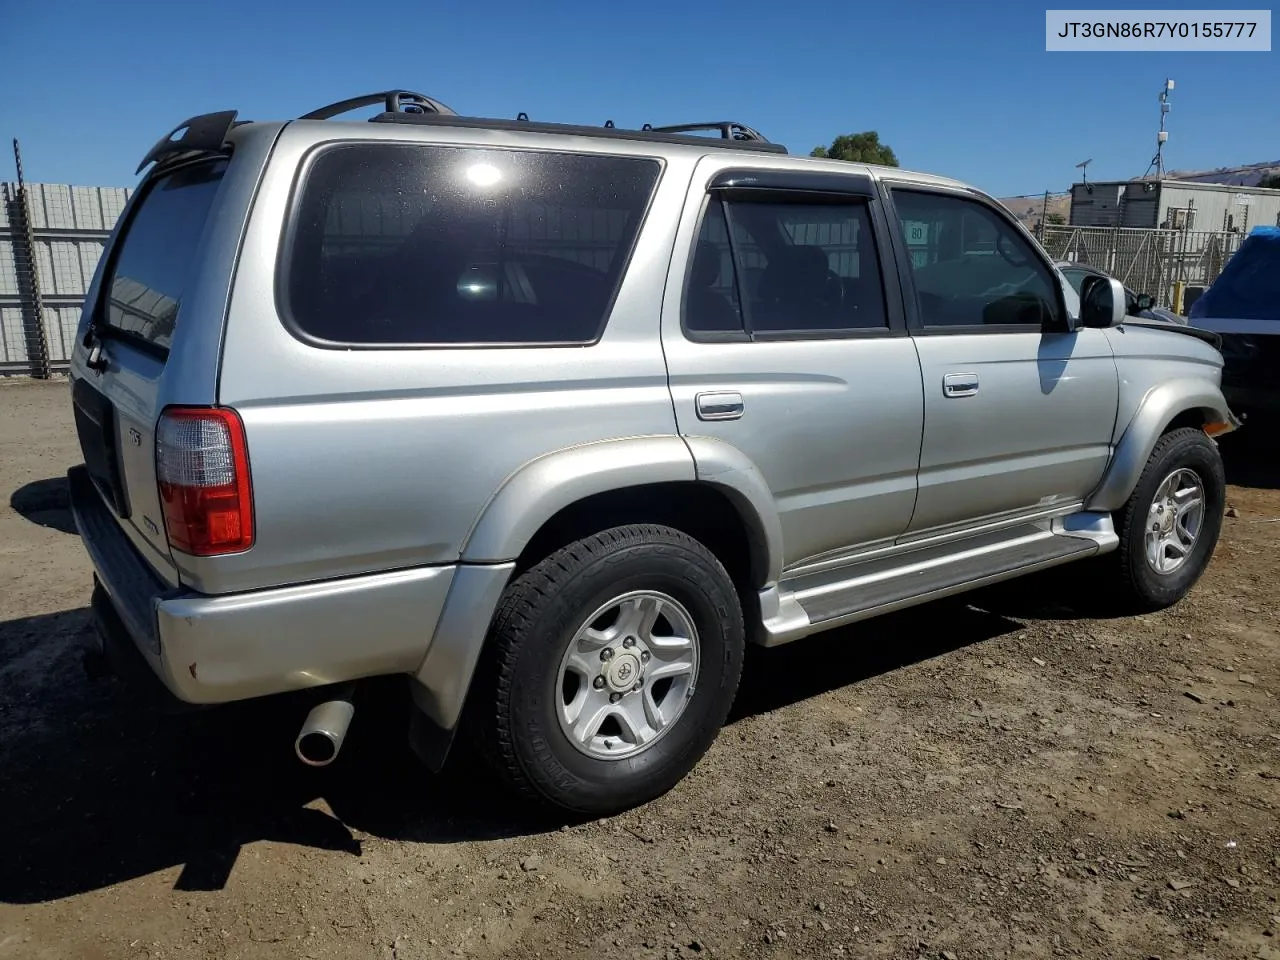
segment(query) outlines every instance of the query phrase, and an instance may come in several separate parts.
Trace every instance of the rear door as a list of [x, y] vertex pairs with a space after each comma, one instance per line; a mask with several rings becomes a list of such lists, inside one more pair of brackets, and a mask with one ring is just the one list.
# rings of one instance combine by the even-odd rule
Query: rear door
[[706, 158], [695, 173], [693, 193], [681, 223], [663, 314], [663, 339], [679, 430], [685, 437], [708, 437], [733, 445], [755, 464], [772, 492], [782, 527], [785, 566], [838, 557], [852, 548], [893, 539], [906, 530], [914, 507], [922, 415], [921, 378], [915, 349], [906, 333], [897, 276], [881, 266], [890, 263], [888, 223], [869, 174], [852, 167], [848, 173], [756, 169], [735, 171], [726, 158]]
[[155, 471], [154, 431], [163, 403], [161, 384], [180, 325], [192, 319], [182, 308], [196, 281], [205, 235], [228, 164], [224, 158], [184, 165], [146, 181], [131, 202], [95, 286], [96, 296], [86, 304], [88, 335], [78, 347], [73, 370], [72, 399], [77, 432], [85, 462], [101, 494], [135, 544], [170, 582], [177, 582], [164, 529]]

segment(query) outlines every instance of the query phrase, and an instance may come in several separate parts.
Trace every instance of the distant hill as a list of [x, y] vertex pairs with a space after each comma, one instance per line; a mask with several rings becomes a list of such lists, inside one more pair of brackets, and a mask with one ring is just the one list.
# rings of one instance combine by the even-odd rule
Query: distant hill
[[1175, 171], [1168, 174], [1168, 178], [1194, 182], [1247, 186], [1257, 186], [1266, 175], [1280, 172], [1280, 160], [1270, 162], [1250, 164], [1233, 167], [1224, 167], [1209, 171]]
[[1043, 196], [1035, 197], [1002, 198], [998, 201], [1017, 217], [1028, 229], [1039, 221], [1043, 213], [1047, 212], [1051, 216], [1055, 214], [1062, 216], [1064, 223], [1069, 213], [1070, 205], [1070, 193], [1050, 194], [1047, 207]]

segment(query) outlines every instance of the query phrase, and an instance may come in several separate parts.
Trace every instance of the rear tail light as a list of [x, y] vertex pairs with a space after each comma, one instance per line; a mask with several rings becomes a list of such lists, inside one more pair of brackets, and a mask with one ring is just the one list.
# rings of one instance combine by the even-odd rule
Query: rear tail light
[[162, 414], [156, 430], [157, 477], [166, 530], [171, 547], [192, 556], [212, 556], [243, 551], [253, 545], [254, 529], [247, 449], [242, 421], [233, 410], [222, 408], [169, 408]]

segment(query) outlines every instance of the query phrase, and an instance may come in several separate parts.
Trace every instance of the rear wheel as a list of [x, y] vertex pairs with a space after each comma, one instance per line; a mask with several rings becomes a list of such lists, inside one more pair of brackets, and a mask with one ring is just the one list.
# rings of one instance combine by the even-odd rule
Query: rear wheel
[[1225, 473], [1217, 445], [1199, 429], [1185, 428], [1172, 431], [1158, 441], [1131, 497], [1119, 514], [1120, 548], [1111, 559], [1117, 567], [1115, 581], [1124, 603], [1140, 611], [1152, 611], [1168, 607], [1182, 599], [1200, 578], [1212, 556], [1220, 533], [1225, 505]]
[[744, 644], [743, 616], [733, 582], [715, 556], [701, 544], [676, 529], [646, 524], [615, 528], [571, 544], [536, 565], [509, 585], [497, 613], [468, 707], [484, 755], [500, 778], [516, 792], [557, 808], [597, 816], [628, 809], [665, 793], [687, 774], [713, 742], [728, 713], [739, 682]]

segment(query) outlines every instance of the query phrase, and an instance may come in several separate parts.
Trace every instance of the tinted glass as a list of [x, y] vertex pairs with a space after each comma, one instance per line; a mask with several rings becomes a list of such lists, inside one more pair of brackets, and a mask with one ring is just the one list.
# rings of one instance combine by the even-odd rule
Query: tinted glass
[[1082, 284], [1084, 279], [1087, 274], [1083, 271], [1066, 268], [1061, 270], [1065, 278], [1078, 296], [1081, 292]]
[[894, 198], [909, 256], [923, 323], [927, 326], [977, 326], [993, 324], [1025, 324], [1039, 326], [1056, 313], [1059, 292], [1056, 280], [1022, 235], [995, 213], [979, 202], [935, 194], [895, 191]]
[[685, 326], [692, 331], [710, 333], [743, 330], [743, 325], [732, 256], [723, 205], [713, 197], [705, 213], [690, 272], [685, 305]]
[[708, 210], [694, 256], [685, 321], [690, 330], [705, 332], [739, 325], [740, 303], [745, 306], [745, 320], [752, 333], [785, 333], [886, 328], [885, 301], [869, 213], [863, 202], [832, 204], [733, 201], [727, 205], [735, 261], [731, 258], [724, 214], [716, 203]]
[[463, 148], [360, 144], [330, 149], [316, 159], [302, 191], [287, 269], [287, 311], [303, 333], [328, 341], [363, 344], [586, 343], [599, 337], [659, 174], [658, 162], [643, 159]]
[[226, 166], [225, 160], [178, 170], [149, 184], [121, 239], [112, 270], [106, 285], [105, 324], [165, 350], [170, 346], [178, 310], [196, 261], [196, 252]]

